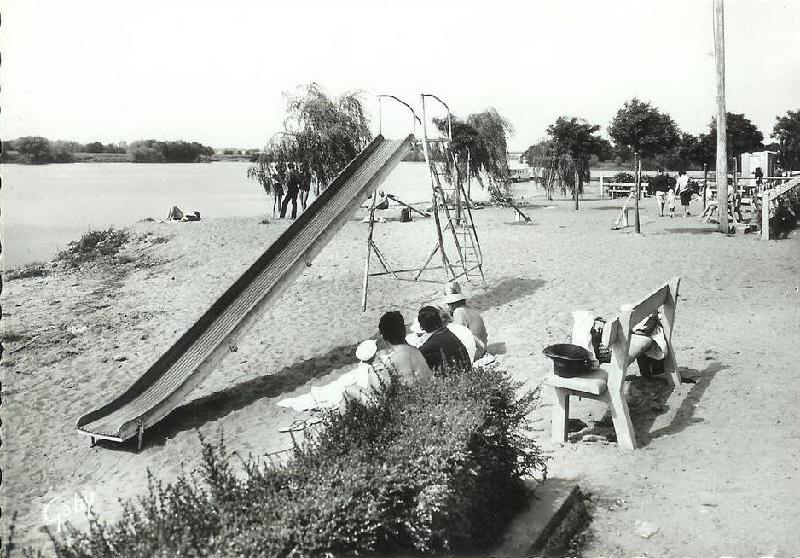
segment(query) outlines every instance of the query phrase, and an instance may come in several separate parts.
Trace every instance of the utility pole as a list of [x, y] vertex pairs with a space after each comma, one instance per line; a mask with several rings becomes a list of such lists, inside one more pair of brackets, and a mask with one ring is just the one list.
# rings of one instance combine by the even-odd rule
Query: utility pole
[[639, 209], [640, 186], [641, 170], [641, 163], [638, 151], [634, 153], [634, 163], [635, 185], [634, 215], [634, 221], [635, 233], [641, 233]]
[[724, 44], [724, 0], [714, 0], [714, 28], [716, 71], [717, 91], [717, 111], [716, 126], [717, 130], [716, 171], [719, 218], [719, 231], [727, 235], [729, 231], [728, 214], [727, 160], [727, 143], [726, 139], [727, 130], [725, 96], [725, 67]]

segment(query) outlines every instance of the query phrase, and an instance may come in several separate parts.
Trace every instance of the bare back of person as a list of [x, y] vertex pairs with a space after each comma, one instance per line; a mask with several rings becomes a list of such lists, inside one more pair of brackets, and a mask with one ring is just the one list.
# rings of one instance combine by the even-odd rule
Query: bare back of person
[[407, 344], [400, 344], [396, 345], [390, 345], [390, 349], [385, 352], [382, 360], [393, 367], [401, 383], [409, 385], [430, 379], [432, 377], [432, 373], [423, 355], [417, 348]]

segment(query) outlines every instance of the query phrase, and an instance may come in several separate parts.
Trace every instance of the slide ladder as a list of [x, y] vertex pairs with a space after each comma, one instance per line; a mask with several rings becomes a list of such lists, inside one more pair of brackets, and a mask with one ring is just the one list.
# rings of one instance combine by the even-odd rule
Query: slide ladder
[[[482, 252], [472, 215], [471, 202], [459, 176], [457, 158], [451, 151], [452, 140], [449, 107], [434, 94], [422, 94], [423, 116], [423, 141], [424, 153], [431, 177], [432, 197], [432, 210], [437, 231], [437, 242], [415, 278], [419, 278], [438, 252], [441, 258], [446, 282], [460, 278], [468, 280], [473, 277], [484, 280]], [[448, 111], [448, 126], [446, 138], [428, 138], [425, 105], [425, 97], [436, 98]], [[446, 247], [452, 241], [456, 257], [448, 256]], [[435, 159], [442, 157], [446, 160], [443, 164]]]
[[107, 404], [81, 417], [77, 424], [78, 430], [94, 439], [106, 439], [120, 442], [138, 436], [140, 448], [143, 432], [183, 403], [188, 395], [228, 353], [237, 350], [237, 342], [255, 322], [305, 269], [348, 219], [375, 190], [411, 149], [413, 136], [400, 140], [388, 140], [379, 135], [337, 176], [326, 190], [308, 208], [178, 340], [135, 382], [123, 393]]

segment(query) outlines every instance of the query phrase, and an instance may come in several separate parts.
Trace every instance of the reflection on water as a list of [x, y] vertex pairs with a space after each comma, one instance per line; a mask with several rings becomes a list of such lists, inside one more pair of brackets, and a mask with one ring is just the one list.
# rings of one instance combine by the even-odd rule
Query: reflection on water
[[[272, 199], [264, 195], [259, 185], [246, 177], [247, 162], [216, 162], [212, 163], [183, 164], [84, 163], [34, 166], [22, 165], [4, 165], [2, 175], [3, 265], [7, 268], [35, 261], [46, 260], [89, 229], [126, 226], [145, 218], [163, 219], [173, 203], [184, 210], [198, 210], [204, 218], [272, 214]], [[425, 163], [400, 163], [381, 188], [408, 203], [423, 202], [430, 199], [430, 180]], [[477, 200], [487, 200], [489, 195], [474, 183], [472, 197]]]

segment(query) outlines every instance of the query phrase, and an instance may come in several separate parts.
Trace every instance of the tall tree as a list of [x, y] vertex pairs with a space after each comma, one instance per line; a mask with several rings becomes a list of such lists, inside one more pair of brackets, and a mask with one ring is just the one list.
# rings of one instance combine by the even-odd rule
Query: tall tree
[[330, 97], [318, 83], [312, 83], [299, 88], [298, 93], [284, 93], [287, 100], [287, 117], [284, 124], [287, 131], [291, 132], [295, 138], [295, 149], [292, 154], [296, 161], [309, 166], [315, 173], [319, 181], [326, 184], [331, 180], [371, 141], [372, 137], [362, 99], [363, 95], [360, 91], [347, 92], [337, 97]]
[[568, 155], [572, 161], [578, 177], [578, 184], [574, 185], [574, 180], [567, 180], [567, 184], [578, 188], [578, 192], [583, 192], [583, 180], [589, 180], [589, 162], [591, 155], [602, 155], [606, 150], [606, 142], [596, 134], [601, 126], [588, 123], [585, 119], [573, 117], [559, 117], [554, 124], [549, 126], [547, 132], [551, 138], [557, 155]]
[[52, 146], [50, 141], [46, 138], [39, 136], [25, 136], [17, 139], [14, 143], [16, 150], [25, 158], [30, 162], [36, 164], [51, 162], [52, 154]]
[[315, 173], [318, 186], [325, 187], [372, 139], [361, 93], [357, 91], [348, 92], [336, 97], [329, 96], [319, 84], [313, 83], [299, 87], [295, 93], [284, 93], [287, 103], [287, 113], [282, 137], [269, 143], [253, 165], [247, 171], [248, 177], [256, 179], [268, 194], [275, 194], [269, 164], [274, 163], [279, 173], [283, 171], [287, 162], [297, 162]]
[[549, 138], [527, 148], [523, 156], [529, 165], [537, 168], [549, 200], [557, 188], [563, 194], [583, 191], [583, 183], [590, 178], [589, 168], [591, 157], [604, 158], [610, 155], [610, 145], [608, 141], [596, 135], [601, 126], [590, 124], [583, 118], [561, 116], [547, 130]]
[[796, 111], [787, 111], [786, 115], [781, 117], [776, 117], [777, 121], [773, 129], [772, 136], [778, 141], [780, 162], [783, 170], [795, 170], [800, 169], [800, 109]]
[[[741, 114], [726, 113], [727, 158], [737, 157], [743, 153], [757, 151], [763, 148], [763, 135], [751, 121]], [[707, 164], [709, 169], [716, 169], [716, 145], [717, 133], [716, 118], [712, 118], [709, 127], [709, 133], [699, 135], [697, 148], [694, 152], [698, 162]]]
[[[467, 172], [476, 179], [482, 187], [486, 187], [484, 177], [488, 178], [488, 189], [493, 199], [507, 199], [508, 193], [507, 138], [514, 133], [513, 125], [493, 108], [489, 108], [481, 112], [470, 114], [464, 121], [451, 114], [452, 143], [449, 149], [460, 157], [458, 171], [463, 179]], [[434, 124], [441, 133], [447, 133], [447, 119], [433, 119]], [[469, 155], [469, 169], [466, 169], [467, 151]], [[447, 160], [448, 165], [452, 162]]]
[[[746, 152], [758, 151], [763, 148], [763, 143], [764, 136], [751, 121], [742, 114], [737, 114], [728, 112], [726, 115], [726, 127], [727, 153], [728, 157], [736, 157]], [[713, 118], [709, 126], [709, 133], [710, 139], [715, 145], [716, 141], [717, 131], [716, 118]]]
[[666, 152], [677, 146], [680, 138], [678, 127], [669, 115], [661, 112], [649, 103], [634, 98], [625, 103], [613, 119], [608, 130], [610, 136], [618, 146], [634, 151], [639, 152], [642, 157], [652, 157], [657, 154]]

